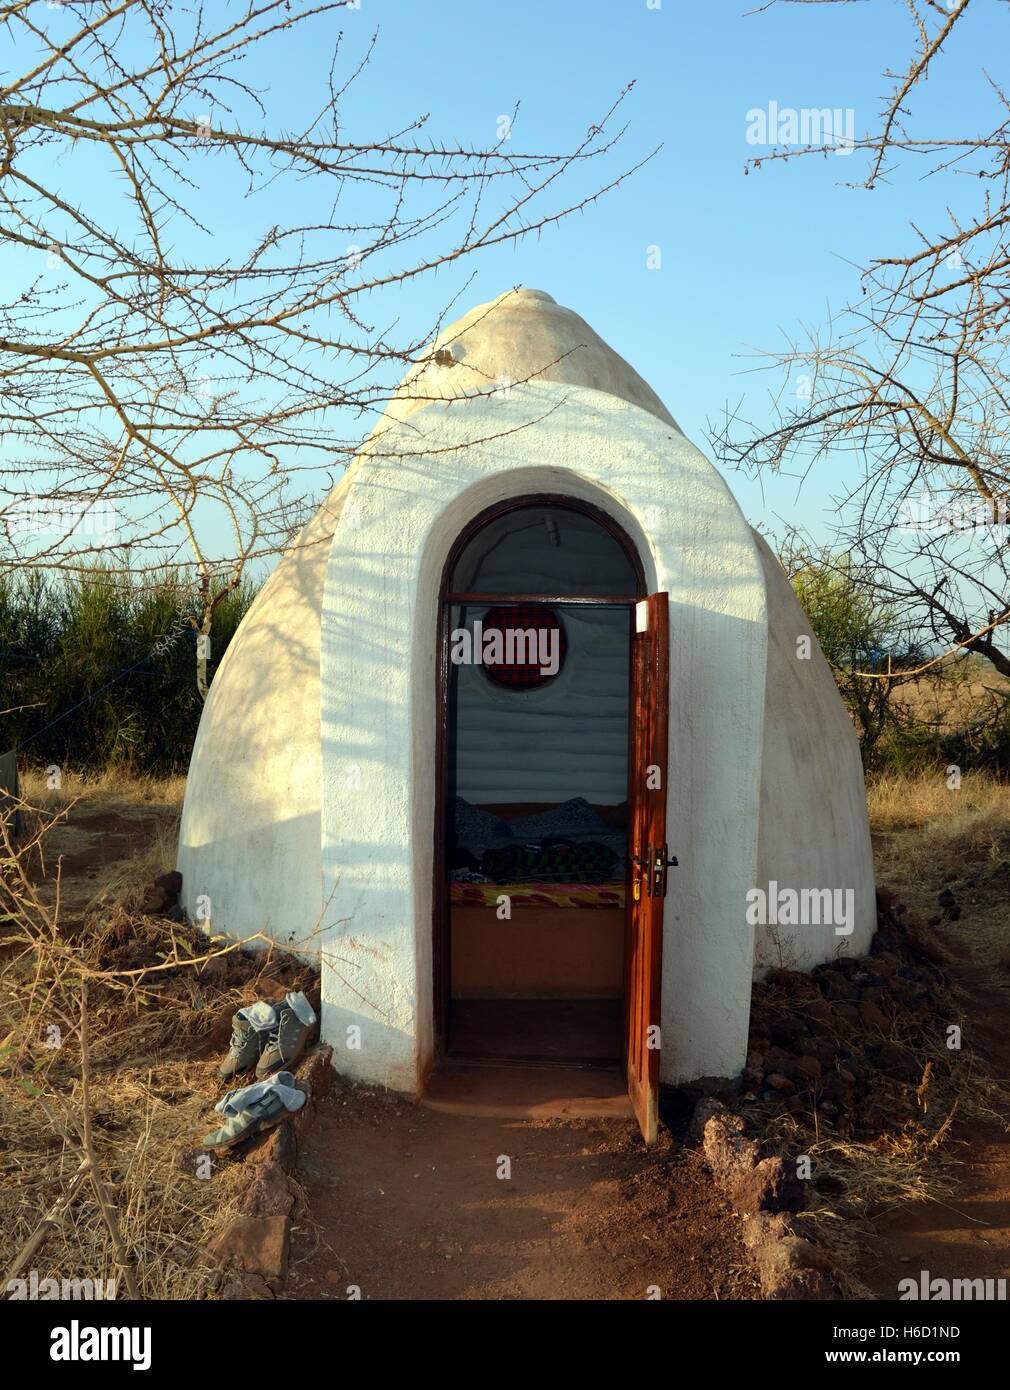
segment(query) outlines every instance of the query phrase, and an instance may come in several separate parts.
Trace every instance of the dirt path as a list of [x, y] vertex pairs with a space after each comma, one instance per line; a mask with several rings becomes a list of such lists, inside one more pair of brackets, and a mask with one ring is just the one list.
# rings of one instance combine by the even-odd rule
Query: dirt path
[[[646, 1153], [631, 1122], [612, 1120], [513, 1120], [477, 1118], [437, 1112], [383, 1092], [344, 1085], [328, 1099], [311, 1131], [299, 1168], [309, 1210], [294, 1234], [287, 1298], [348, 1298], [347, 1287], [357, 1284], [364, 1299], [646, 1299], [650, 1285], [672, 1299], [757, 1298], [758, 1294], [738, 1235], [739, 1222], [716, 1194], [699, 1158], [666, 1135], [657, 1151]], [[499, 1178], [506, 1159], [512, 1176]]]
[[[955, 1154], [962, 1166], [956, 1170], [957, 1189], [942, 1200], [909, 1206], [877, 1216], [873, 1258], [861, 1276], [879, 1299], [897, 1299], [900, 1280], [912, 1278], [919, 1282], [925, 1270], [931, 1279], [1010, 1279], [1010, 1135], [996, 1119], [990, 1122], [958, 1123], [954, 1127]], [[964, 992], [966, 1009], [965, 1030], [973, 1047], [990, 1063], [996, 1076], [1010, 1082], [1010, 990], [977, 962], [970, 938], [971, 924], [957, 923], [938, 928], [938, 935], [952, 958], [948, 970]]]

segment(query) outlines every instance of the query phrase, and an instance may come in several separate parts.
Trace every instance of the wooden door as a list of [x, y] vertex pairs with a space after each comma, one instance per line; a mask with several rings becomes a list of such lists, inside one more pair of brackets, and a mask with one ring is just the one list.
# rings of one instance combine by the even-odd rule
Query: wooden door
[[629, 851], [625, 957], [625, 1054], [628, 1090], [646, 1144], [655, 1144], [658, 1133], [658, 1110], [662, 933], [668, 866], [671, 861], [667, 849], [666, 820], [669, 678], [668, 594], [659, 592], [637, 603], [632, 641], [630, 762], [629, 773]]

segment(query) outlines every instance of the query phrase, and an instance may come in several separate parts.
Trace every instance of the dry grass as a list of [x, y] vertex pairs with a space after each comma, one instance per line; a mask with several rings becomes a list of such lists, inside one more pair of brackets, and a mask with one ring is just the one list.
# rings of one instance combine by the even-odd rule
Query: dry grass
[[901, 1121], [902, 1107], [896, 1107], [894, 1119], [874, 1138], [863, 1141], [839, 1135], [826, 1126], [799, 1124], [791, 1117], [783, 1117], [768, 1132], [790, 1152], [807, 1152], [820, 1182], [837, 1195], [813, 1204], [799, 1219], [812, 1238], [831, 1252], [847, 1298], [873, 1298], [857, 1272], [873, 1249], [874, 1235], [870, 1220], [896, 1209], [923, 1202], [945, 1204], [957, 1191], [963, 1166], [964, 1140], [954, 1138], [955, 1123], [998, 1122], [1008, 1129], [1006, 1118], [1010, 1092], [966, 1049], [955, 1060], [941, 1043], [924, 1047], [921, 1040], [915, 1050], [923, 1062], [923, 1079], [918, 1089], [916, 1113]]
[[125, 808], [132, 811], [154, 808], [181, 811], [186, 779], [181, 775], [168, 778], [160, 778], [132, 773], [128, 769], [114, 768], [99, 774], [81, 774], [66, 770], [61, 771], [59, 787], [51, 787], [45, 769], [30, 769], [21, 777], [21, 794], [31, 805], [49, 812], [64, 811], [74, 803], [109, 810]]
[[[128, 857], [107, 866], [96, 884], [64, 878], [61, 912], [54, 911], [56, 874], [47, 849], [47, 879], [40, 881], [40, 853], [5, 859], [0, 871], [5, 925], [0, 936], [4, 988], [0, 997], [0, 1276], [72, 1178], [80, 1161], [83, 1050], [79, 1027], [82, 993], [87, 988], [92, 1119], [98, 1160], [113, 1192], [123, 1236], [144, 1298], [194, 1299], [213, 1295], [215, 1274], [203, 1251], [216, 1229], [227, 1220], [248, 1180], [237, 1157], [217, 1156], [208, 1170], [198, 1139], [220, 1124], [212, 1109], [223, 1090], [215, 1072], [235, 1009], [256, 999], [311, 986], [312, 970], [275, 950], [248, 953], [231, 949], [204, 960], [208, 940], [187, 924], [139, 914], [136, 907], [149, 880], [173, 865], [182, 780], [130, 782], [119, 775], [65, 784], [37, 802], [27, 820], [51, 844], [68, 833], [76, 815], [115, 812], [143, 827]], [[110, 1278], [114, 1273], [109, 1233], [87, 1185], [29, 1266], [43, 1278]], [[24, 791], [39, 793], [38, 780], [27, 777]]]
[[[140, 897], [151, 878], [171, 867], [184, 779], [134, 779], [115, 773], [97, 778], [66, 777], [60, 789], [47, 788], [43, 773], [28, 776], [23, 787], [42, 819], [70, 811], [65, 821], [72, 829], [75, 812], [111, 812], [152, 822], [131, 856], [105, 866], [86, 894], [79, 922], [63, 924], [83, 966], [101, 972], [178, 961], [179, 966], [131, 984], [106, 978], [91, 987], [95, 1118], [100, 1157], [113, 1182], [126, 1243], [134, 1255], [145, 1297], [194, 1298], [213, 1294], [213, 1274], [201, 1251], [218, 1225], [226, 1222], [246, 1181], [239, 1161], [219, 1158], [209, 1179], [197, 1177], [195, 1140], [214, 1126], [212, 1106], [221, 1094], [209, 1045], [218, 1021], [281, 984], [302, 988], [308, 973], [287, 957], [234, 955], [197, 969], [183, 963], [203, 942], [185, 926], [137, 914]], [[1010, 967], [1010, 787], [970, 774], [954, 792], [938, 774], [876, 780], [867, 791], [879, 877], [925, 918], [935, 914], [938, 888], [950, 883], [964, 905], [965, 919], [955, 926], [973, 957], [999, 971]], [[899, 1117], [876, 1138], [863, 1143], [818, 1124], [779, 1116], [773, 1132], [790, 1151], [810, 1152], [818, 1175], [834, 1180], [844, 1197], [825, 1200], [802, 1218], [851, 1270], [866, 1246], [866, 1215], [910, 1202], [946, 1199], [957, 1181], [957, 1147], [949, 1142], [952, 1120], [1005, 1114], [1006, 1098], [990, 1077], [965, 1057], [914, 1044], [929, 1079], [912, 1116]], [[42, 1046], [45, 1026], [74, 1001], [55, 992], [45, 953], [0, 942], [5, 953], [0, 1040], [14, 1033], [13, 1051], [0, 1051], [0, 1267], [5, 1265], [67, 1183], [78, 1163], [73, 1146], [60, 1137], [36, 1090], [54, 1089], [72, 1109], [80, 1099], [80, 1057], [73, 1038], [56, 1054]], [[108, 1235], [93, 1203], [82, 1197], [33, 1263], [43, 1278], [111, 1274]], [[847, 1292], [858, 1297], [867, 1293], [850, 1271]]]
[[949, 789], [939, 774], [900, 778], [888, 777], [872, 782], [867, 792], [878, 883], [895, 889], [913, 910], [929, 921], [940, 916], [937, 894], [949, 887], [962, 909], [962, 920], [950, 928], [970, 957], [986, 971], [1005, 974], [1010, 964], [1010, 786], [975, 773], [964, 776], [959, 789]]
[[[958, 1187], [967, 1137], [979, 1123], [996, 1123], [1008, 1130], [1010, 1090], [965, 1042], [959, 1052], [945, 1047], [945, 1023], [962, 1022], [971, 1002], [955, 985], [934, 987], [931, 994], [932, 1027], [923, 1030], [894, 1018], [889, 1039], [911, 1048], [923, 1071], [918, 1089], [875, 1079], [882, 1122], [874, 1135], [857, 1139], [820, 1121], [816, 1113], [796, 1118], [782, 1114], [768, 1122], [767, 1137], [780, 1151], [809, 1153], [818, 1177], [834, 1195], [815, 1204], [800, 1220], [832, 1254], [849, 1298], [873, 1297], [856, 1272], [873, 1249], [872, 1216], [926, 1200], [944, 1205]], [[1010, 786], [978, 774], [963, 775], [959, 789], [949, 788], [942, 773], [877, 777], [867, 789], [878, 885], [890, 888], [918, 921], [936, 922], [941, 946], [965, 963], [981, 967], [989, 978], [1004, 978], [1010, 969]], [[942, 923], [937, 894], [948, 888], [962, 907], [961, 920]], [[858, 1052], [872, 1041], [848, 1030], [835, 1041]]]
[[[214, 1273], [203, 1251], [216, 1229], [228, 1220], [248, 1180], [237, 1157], [215, 1156], [209, 1171], [198, 1140], [221, 1123], [212, 1110], [223, 1089], [216, 1073], [225, 1025], [237, 1008], [288, 988], [309, 987], [311, 971], [279, 953], [232, 954], [189, 969], [185, 965], [130, 980], [114, 972], [194, 957], [206, 949], [206, 940], [186, 926], [113, 909], [81, 939], [82, 963], [95, 972], [89, 985], [93, 1114], [99, 1157], [114, 1190], [123, 1233], [144, 1298], [192, 1299], [212, 1294]], [[81, 1100], [80, 1049], [73, 1035], [55, 1052], [44, 1045], [53, 1022], [66, 1035], [66, 981], [50, 981], [38, 952], [25, 949], [7, 963], [5, 999], [0, 1007], [0, 1036], [19, 1034], [0, 1058], [0, 1146], [2, 1150], [0, 1268], [5, 1268], [73, 1174], [79, 1160], [76, 1146], [60, 1135], [62, 1108], [75, 1111]], [[97, 1209], [85, 1193], [33, 1262], [41, 1277], [109, 1277], [113, 1274], [108, 1234]]]
[[1010, 682], [993, 669], [983, 658], [956, 657], [925, 673], [921, 678], [902, 685], [899, 690], [899, 701], [915, 719], [929, 725], [938, 732], [955, 732], [986, 716], [1004, 700], [1010, 688]]
[[142, 847], [129, 858], [110, 865], [100, 873], [86, 910], [89, 916], [111, 907], [119, 907], [131, 912], [140, 912], [146, 890], [153, 880], [174, 865], [178, 843], [178, 816], [172, 815], [159, 818]]
[[979, 828], [1010, 829], [1010, 785], [976, 772], [963, 774], [958, 788], [949, 788], [944, 773], [935, 772], [910, 775], [885, 775], [871, 780], [867, 789], [867, 803], [871, 826], [874, 831], [888, 832], [905, 829], [930, 830], [942, 838], [956, 840], [966, 833], [972, 834]]

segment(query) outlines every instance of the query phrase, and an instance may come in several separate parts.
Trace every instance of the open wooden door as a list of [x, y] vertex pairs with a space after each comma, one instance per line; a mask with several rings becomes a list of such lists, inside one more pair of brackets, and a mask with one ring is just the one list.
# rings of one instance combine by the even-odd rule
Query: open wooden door
[[630, 766], [629, 771], [629, 862], [625, 954], [625, 1049], [628, 1090], [645, 1142], [652, 1145], [658, 1137], [658, 1110], [662, 934], [668, 863], [666, 824], [669, 676], [668, 594], [659, 592], [637, 603], [632, 641]]

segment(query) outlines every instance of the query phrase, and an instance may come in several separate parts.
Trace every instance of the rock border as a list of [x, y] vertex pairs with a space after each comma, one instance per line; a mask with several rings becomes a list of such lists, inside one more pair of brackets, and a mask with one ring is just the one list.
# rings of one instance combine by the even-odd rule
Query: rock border
[[806, 1206], [806, 1194], [802, 1182], [790, 1172], [780, 1156], [761, 1157], [759, 1141], [746, 1136], [746, 1120], [713, 1097], [703, 1097], [694, 1109], [688, 1137], [700, 1142], [716, 1185], [743, 1220], [742, 1238], [759, 1278], [763, 1299], [773, 1301], [826, 1301], [841, 1297], [832, 1265], [822, 1251], [800, 1234], [792, 1217]]
[[306, 1092], [305, 1106], [250, 1142], [242, 1161], [251, 1168], [249, 1184], [241, 1199], [237, 1215], [210, 1241], [205, 1253], [221, 1272], [220, 1297], [225, 1300], [277, 1297], [287, 1278], [292, 1213], [298, 1194], [291, 1177], [297, 1164], [299, 1150], [316, 1116], [319, 1104], [329, 1092], [334, 1078], [331, 1048], [317, 1045], [304, 1056], [295, 1074], [299, 1087]]

